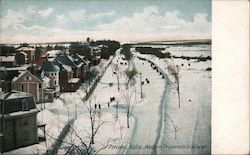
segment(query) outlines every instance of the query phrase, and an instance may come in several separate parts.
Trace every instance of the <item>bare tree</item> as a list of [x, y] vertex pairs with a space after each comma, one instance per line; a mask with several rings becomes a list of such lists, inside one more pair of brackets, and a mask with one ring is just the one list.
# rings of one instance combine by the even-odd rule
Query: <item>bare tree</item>
[[170, 119], [171, 122], [173, 126], [175, 135], [175, 141], [177, 138], [177, 133], [178, 129], [173, 120], [169, 114], [167, 114], [169, 119]]
[[[97, 103], [95, 97], [93, 103], [92, 95], [87, 102], [85, 102], [86, 107], [87, 111], [87, 117], [89, 118], [90, 124], [90, 132], [86, 130], [84, 130], [87, 134], [87, 136], [83, 137], [80, 132], [75, 130], [73, 126], [70, 126], [70, 132], [69, 137], [70, 141], [68, 143], [67, 141], [68, 147], [66, 154], [76, 153], [77, 154], [85, 154], [89, 155], [91, 154], [95, 154], [104, 149], [108, 146], [110, 139], [108, 140], [106, 144], [102, 144], [102, 147], [97, 149], [92, 147], [95, 143], [95, 137], [101, 127], [105, 122], [101, 120], [101, 107], [99, 104], [97, 107]], [[94, 102], [94, 106], [93, 104]]]
[[172, 64], [170, 64], [167, 60], [168, 70], [169, 74], [173, 76], [175, 80], [174, 85], [173, 83], [175, 90], [176, 88], [176, 90], [178, 94], [178, 101], [179, 109], [181, 105], [179, 104], [181, 104], [180, 101], [180, 70], [178, 65], [175, 66], [173, 59], [170, 60], [172, 60]]
[[117, 64], [113, 64], [112, 69], [113, 69], [113, 73], [116, 77], [118, 85], [118, 91], [120, 91], [120, 84], [121, 70], [120, 66]]
[[126, 114], [127, 118], [127, 127], [128, 129], [130, 125], [129, 120], [130, 117], [133, 113], [134, 106], [132, 100], [133, 94], [135, 94], [135, 91], [133, 90], [130, 89], [132, 88], [129, 88], [121, 92], [122, 97], [125, 103]]

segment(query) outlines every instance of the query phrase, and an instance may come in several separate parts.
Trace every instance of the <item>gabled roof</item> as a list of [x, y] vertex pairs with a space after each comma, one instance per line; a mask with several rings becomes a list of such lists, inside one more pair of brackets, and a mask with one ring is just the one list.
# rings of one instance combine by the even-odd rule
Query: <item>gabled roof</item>
[[[62, 69], [66, 70], [68, 72], [72, 71], [72, 67], [67, 65], [65, 65], [60, 61], [56, 59], [54, 60], [54, 64], [60, 67], [60, 69]], [[61, 67], [62, 67], [63, 68], [61, 68]]]
[[47, 59], [46, 59], [43, 64], [42, 68], [40, 69], [46, 72], [59, 72], [60, 70], [60, 68], [51, 61], [50, 61]]
[[61, 54], [57, 56], [54, 60], [55, 61], [57, 61], [63, 64], [64, 65], [71, 66], [69, 67], [73, 68], [77, 67], [75, 63], [73, 62], [73, 58], [65, 54]]
[[78, 54], [79, 53], [73, 53], [75, 54], [71, 54], [73, 55], [71, 56], [74, 60], [82, 62], [84, 65], [88, 64], [88, 62], [84, 59], [85, 57]]
[[38, 78], [38, 77], [34, 75], [29, 71], [19, 71], [20, 74], [16, 77], [14, 77], [12, 81], [15, 82], [19, 80], [19, 79], [23, 79], [21, 78], [28, 75], [34, 78], [36, 82], [42, 82], [42, 80]]
[[28, 55], [26, 53], [22, 51], [23, 52], [19, 52], [17, 53], [22, 54], [26, 56]]

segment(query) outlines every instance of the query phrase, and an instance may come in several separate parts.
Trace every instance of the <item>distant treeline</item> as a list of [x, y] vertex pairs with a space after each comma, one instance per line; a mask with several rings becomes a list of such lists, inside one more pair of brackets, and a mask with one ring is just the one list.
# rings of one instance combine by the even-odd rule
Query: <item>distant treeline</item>
[[170, 57], [184, 59], [188, 60], [193, 59], [197, 59], [199, 61], [204, 61], [213, 59], [209, 56], [205, 57], [201, 56], [196, 57], [198, 56], [191, 57], [189, 56], [179, 56], [171, 55], [171, 53], [170, 52], [162, 53], [161, 51], [165, 49], [166, 48], [160, 48], [144, 47], [136, 47], [135, 50], [142, 54], [149, 54], [154, 55], [160, 58], [172, 58]]
[[122, 45], [121, 54], [123, 54], [124, 55], [126, 60], [130, 60], [132, 57], [132, 51], [131, 53], [130, 48], [133, 47], [129, 44], [124, 44]]
[[110, 56], [115, 54], [116, 50], [120, 48], [121, 46], [119, 42], [118, 41], [110, 40], [99, 40], [95, 41], [96, 42], [92, 41], [91, 44], [93, 46], [103, 45], [103, 47], [101, 49], [101, 57], [105, 59], [108, 59]]
[[0, 46], [0, 55], [3, 56], [7, 56], [12, 55], [16, 53], [16, 51], [15, 47], [11, 46]]
[[151, 54], [156, 56], [160, 58], [164, 58], [169, 57], [169, 54], [160, 52], [165, 49], [163, 48], [159, 48], [145, 47], [136, 47], [135, 50], [142, 54]]

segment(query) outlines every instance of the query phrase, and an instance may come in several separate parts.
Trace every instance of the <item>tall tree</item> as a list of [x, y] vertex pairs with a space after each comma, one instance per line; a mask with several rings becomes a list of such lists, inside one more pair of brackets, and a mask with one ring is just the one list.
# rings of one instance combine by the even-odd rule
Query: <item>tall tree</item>
[[171, 62], [173, 63], [169, 63], [167, 60], [168, 70], [169, 74], [173, 76], [175, 80], [175, 83], [174, 81], [173, 85], [177, 92], [178, 96], [178, 101], [179, 109], [181, 105], [180, 100], [180, 69], [178, 65], [175, 65], [173, 58], [171, 58]]
[[123, 90], [121, 93], [121, 94], [125, 104], [126, 113], [127, 119], [127, 128], [131, 127], [130, 126], [130, 122], [129, 120], [133, 113], [134, 105], [136, 101], [134, 103], [132, 100], [133, 97], [134, 99], [133, 95], [135, 95], [135, 90], [132, 90], [132, 88], [130, 88]]

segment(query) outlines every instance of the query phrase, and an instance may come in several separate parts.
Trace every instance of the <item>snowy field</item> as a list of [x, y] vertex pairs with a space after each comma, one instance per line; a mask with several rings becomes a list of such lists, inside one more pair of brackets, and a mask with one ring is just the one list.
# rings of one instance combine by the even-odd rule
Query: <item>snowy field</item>
[[[211, 71], [206, 71], [207, 67], [211, 67], [211, 61], [209, 60], [202, 62], [197, 62], [197, 60], [192, 60], [174, 59], [174, 64], [180, 66], [180, 88], [181, 108], [178, 107], [178, 102], [177, 93], [175, 89], [171, 88], [170, 96], [165, 107], [164, 126], [164, 133], [162, 137], [161, 142], [156, 146], [160, 146], [157, 153], [172, 154], [209, 154], [211, 150], [211, 90]], [[169, 51], [172, 55], [181, 56], [211, 56], [211, 51], [208, 50], [194, 51], [187, 49], [186, 48], [183, 52], [182, 49], [172, 50], [171, 51], [171, 47]], [[174, 78], [169, 75], [167, 71], [167, 65], [166, 60], [162, 59], [158, 59], [157, 57], [150, 55], [136, 54], [142, 57], [149, 59], [159, 65], [168, 75], [171, 82], [174, 82]]]

